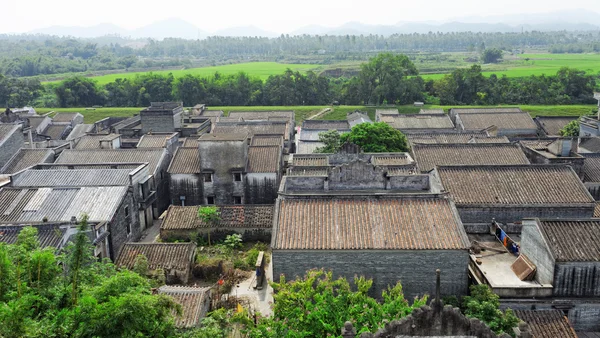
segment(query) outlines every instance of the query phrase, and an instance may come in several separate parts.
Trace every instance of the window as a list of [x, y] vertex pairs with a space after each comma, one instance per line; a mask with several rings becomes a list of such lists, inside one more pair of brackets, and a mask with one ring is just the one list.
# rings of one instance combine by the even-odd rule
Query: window
[[207, 199], [207, 204], [210, 205], [214, 205], [215, 203], [214, 204], [215, 200], [214, 202], [214, 196], [208, 196]]
[[234, 178], [234, 181], [239, 182], [243, 181], [242, 180], [242, 174], [240, 173], [235, 173], [233, 174]]
[[205, 183], [209, 183], [213, 181], [212, 173], [204, 173], [203, 175], [204, 181]]
[[127, 230], [127, 235], [129, 236], [131, 233], [131, 224], [129, 214], [129, 206], [125, 206], [125, 210], [124, 208], [125, 214], [125, 219]]
[[234, 204], [242, 204], [242, 197], [240, 196], [234, 196]]

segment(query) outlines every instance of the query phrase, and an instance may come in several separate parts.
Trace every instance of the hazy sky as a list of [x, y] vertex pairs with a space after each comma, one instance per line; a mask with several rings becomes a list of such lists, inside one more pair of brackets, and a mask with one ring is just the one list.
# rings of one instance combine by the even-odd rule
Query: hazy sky
[[275, 32], [288, 32], [306, 25], [315, 24], [326, 26], [337, 26], [350, 21], [358, 21], [370, 24], [394, 24], [400, 21], [437, 21], [469, 16], [485, 16], [524, 13], [537, 13], [582, 8], [596, 9], [598, 5], [598, 0], [504, 0], [500, 1], [480, 0], [423, 0], [419, 1], [397, 0], [306, 0], [300, 1], [272, 0], [143, 0], [104, 0], [100, 1], [70, 0], [0, 0], [0, 7], [3, 13], [0, 23], [0, 33], [15, 32], [25, 32], [33, 29], [56, 25], [65, 26], [90, 26], [101, 23], [111, 23], [130, 29], [137, 28], [153, 22], [176, 17], [186, 20], [209, 32], [228, 27], [252, 25]]

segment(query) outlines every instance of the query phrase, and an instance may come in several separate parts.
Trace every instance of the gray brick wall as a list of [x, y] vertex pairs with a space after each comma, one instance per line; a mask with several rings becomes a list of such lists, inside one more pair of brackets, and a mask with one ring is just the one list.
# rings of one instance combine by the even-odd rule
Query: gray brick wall
[[18, 129], [0, 145], [0, 167], [1, 169], [20, 148], [24, 147], [24, 138], [22, 132]]
[[[600, 297], [600, 262], [557, 262], [555, 266], [553, 289], [554, 296], [588, 297]], [[600, 322], [600, 317], [597, 318]]]
[[523, 227], [521, 235], [521, 252], [527, 256], [537, 267], [536, 278], [537, 281], [543, 284], [553, 284], [554, 280], [554, 274], [555, 264], [554, 259], [541, 234], [534, 220], [527, 220], [523, 222]]
[[[138, 208], [131, 193], [128, 193], [124, 199], [117, 212], [114, 216], [109, 228], [110, 234], [110, 258], [115, 262], [122, 247], [126, 242], [137, 241], [141, 235], [141, 229]], [[127, 222], [130, 222], [131, 226], [131, 233], [127, 235]], [[126, 218], [125, 213], [125, 207], [129, 206], [129, 218]]]
[[501, 223], [510, 223], [519, 222], [525, 218], [588, 218], [593, 216], [594, 208], [594, 204], [590, 203], [589, 206], [578, 205], [576, 206], [527, 206], [523, 205], [509, 206], [500, 206], [486, 205], [470, 206], [457, 204], [457, 208], [460, 216], [463, 223], [489, 223], [494, 218]]
[[185, 200], [184, 202], [186, 206], [191, 205], [199, 205], [204, 204], [201, 176], [200, 174], [170, 174], [170, 180], [169, 185], [171, 204], [178, 205], [182, 205], [180, 197], [185, 195]]
[[348, 278], [351, 284], [354, 275], [363, 275], [373, 279], [373, 286], [370, 291], [372, 296], [381, 297], [381, 292], [389, 285], [393, 285], [401, 281], [406, 298], [410, 300], [417, 296], [427, 293], [432, 296], [435, 291], [435, 269], [442, 269], [442, 295], [466, 295], [468, 288], [468, 252], [459, 250], [413, 250], [399, 251], [363, 250], [350, 251], [344, 250], [337, 251], [331, 250], [318, 251], [314, 250], [273, 250], [273, 277], [277, 282], [281, 274], [285, 275], [287, 280], [292, 280], [299, 276], [303, 276], [307, 270], [315, 268], [323, 268], [333, 271], [335, 277], [342, 276]]
[[245, 197], [244, 204], [274, 204], [278, 194], [279, 183], [277, 174], [246, 174]]

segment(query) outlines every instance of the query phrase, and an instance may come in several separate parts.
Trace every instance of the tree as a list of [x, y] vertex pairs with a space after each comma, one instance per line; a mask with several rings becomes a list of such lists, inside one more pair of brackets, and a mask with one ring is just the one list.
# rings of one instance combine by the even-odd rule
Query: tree
[[362, 123], [353, 127], [350, 132], [342, 134], [340, 137], [341, 142], [344, 143], [348, 142], [353, 143], [361, 147], [364, 152], [405, 152], [409, 150], [409, 146], [406, 136], [398, 130], [383, 122], [377, 122], [375, 123]]
[[314, 153], [336, 153], [340, 148], [342, 144], [340, 135], [337, 130], [331, 130], [319, 133], [319, 141], [325, 144], [324, 146], [316, 148]]
[[578, 120], [574, 120], [570, 122], [560, 130], [560, 135], [564, 137], [578, 137], [580, 128], [579, 127], [579, 122]]
[[493, 48], [489, 49], [485, 49], [482, 54], [482, 57], [483, 63], [497, 63], [501, 61], [503, 53], [502, 50], [496, 48]]
[[211, 246], [211, 241], [210, 236], [212, 229], [220, 219], [220, 213], [216, 206], [203, 206], [199, 207], [197, 215], [203, 222], [209, 226], [208, 235], [208, 245]]
[[250, 328], [250, 337], [316, 337], [339, 336], [339, 331], [346, 321], [351, 321], [357, 329], [358, 333], [365, 332], [373, 332], [385, 325], [386, 322], [404, 317], [416, 309], [426, 304], [427, 296], [416, 298], [412, 305], [405, 299], [400, 282], [384, 291], [382, 297], [383, 301], [379, 302], [368, 295], [373, 283], [371, 279], [355, 276], [353, 286], [344, 278], [334, 279], [331, 271], [317, 270], [312, 270], [307, 272], [305, 277], [288, 283], [283, 275], [278, 283], [272, 283], [274, 291], [273, 315], [269, 318], [262, 319], [256, 327]]
[[418, 74], [417, 69], [407, 56], [402, 54], [395, 55], [390, 53], [381, 53], [367, 62], [361, 65], [359, 76], [364, 103], [381, 103], [385, 100], [392, 102], [407, 103], [408, 98], [405, 96], [408, 86], [407, 77]]
[[462, 304], [462, 310], [467, 317], [472, 317], [480, 319], [488, 325], [496, 334], [507, 333], [514, 336], [512, 329], [517, 326], [519, 320], [514, 314], [510, 308], [503, 312], [499, 309], [499, 296], [492, 292], [491, 288], [484, 283], [479, 285], [474, 285], [470, 287], [470, 296], [464, 296]]
[[72, 77], [62, 82], [54, 89], [57, 96], [60, 107], [87, 107], [95, 105], [103, 105], [105, 100], [105, 94], [97, 85], [95, 81], [82, 77]]

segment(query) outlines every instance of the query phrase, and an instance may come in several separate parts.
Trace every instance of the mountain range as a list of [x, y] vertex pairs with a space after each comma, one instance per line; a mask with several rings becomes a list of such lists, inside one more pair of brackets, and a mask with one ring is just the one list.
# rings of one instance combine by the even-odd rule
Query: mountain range
[[[463, 17], [443, 22], [399, 22], [393, 25], [372, 25], [359, 22], [349, 22], [337, 27], [329, 27], [317, 25], [309, 25], [290, 32], [282, 32], [290, 35], [364, 35], [375, 34], [382, 35], [439, 32], [445, 33], [470, 31], [481, 32], [515, 32], [536, 30], [541, 31], [549, 31], [566, 30], [570, 31], [583, 30], [600, 30], [600, 14], [589, 10], [578, 9], [566, 11], [542, 13], [479, 17]], [[151, 38], [160, 39], [171, 37], [189, 39], [200, 39], [210, 36], [251, 36], [276, 37], [282, 34], [265, 30], [255, 26], [238, 26], [215, 31], [203, 30], [194, 24], [178, 18], [171, 18], [132, 30], [128, 30], [113, 24], [105, 23], [87, 27], [65, 26], [54, 26], [33, 30], [28, 33], [88, 38], [112, 35], [135, 38]]]

